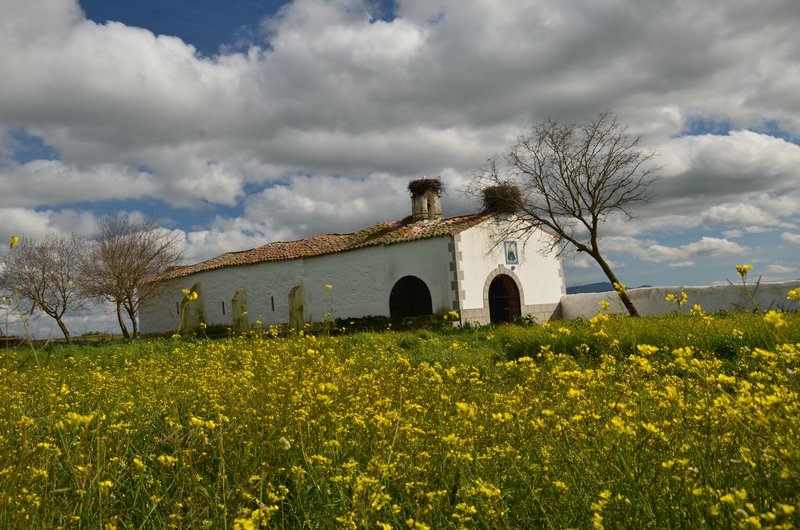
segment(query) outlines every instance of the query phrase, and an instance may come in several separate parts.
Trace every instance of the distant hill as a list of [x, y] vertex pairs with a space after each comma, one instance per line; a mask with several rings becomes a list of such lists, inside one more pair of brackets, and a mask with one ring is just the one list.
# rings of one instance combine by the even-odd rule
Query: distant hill
[[[566, 287], [566, 293], [569, 294], [594, 293], [614, 291], [613, 285], [609, 282], [598, 282], [596, 283]], [[638, 288], [651, 287], [649, 284], [636, 287]]]
[[598, 282], [596, 283], [566, 287], [566, 293], [569, 294], [594, 293], [601, 292], [614, 291], [613, 285], [609, 282]]

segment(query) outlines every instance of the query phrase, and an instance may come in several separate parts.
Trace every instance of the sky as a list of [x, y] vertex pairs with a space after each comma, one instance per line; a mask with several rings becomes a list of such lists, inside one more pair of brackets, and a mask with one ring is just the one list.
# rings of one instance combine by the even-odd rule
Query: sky
[[[97, 218], [120, 211], [150, 214], [181, 238], [187, 262], [196, 262], [225, 252], [327, 232], [345, 232], [409, 215], [408, 181], [423, 176], [440, 176], [448, 188], [442, 202], [446, 217], [480, 209], [462, 190], [476, 172], [542, 120], [578, 121], [610, 110], [656, 154], [661, 169], [649, 203], [634, 208], [634, 220], [612, 219], [601, 229], [601, 245], [624, 284], [673, 286], [721, 283], [737, 279], [735, 264], [753, 263], [752, 274], [768, 281], [800, 278], [800, 6], [796, 0], [572, 0], [292, 0], [136, 0], [0, 0], [0, 238], [91, 232]], [[583, 255], [568, 251], [563, 256], [568, 286], [603, 281], [602, 271]], [[68, 320], [75, 333], [115, 328], [113, 315], [92, 311]]]

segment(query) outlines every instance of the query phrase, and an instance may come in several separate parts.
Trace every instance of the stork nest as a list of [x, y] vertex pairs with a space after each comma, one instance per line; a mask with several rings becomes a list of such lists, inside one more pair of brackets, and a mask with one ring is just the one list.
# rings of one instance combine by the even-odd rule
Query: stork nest
[[521, 193], [518, 187], [511, 183], [502, 183], [497, 185], [487, 187], [482, 190], [482, 199], [484, 210], [488, 212], [495, 213], [513, 214], [517, 212], [522, 201]]
[[417, 179], [410, 182], [409, 181], [408, 188], [414, 198], [423, 195], [428, 191], [431, 190], [438, 194], [444, 191], [444, 185], [439, 178], [426, 178]]

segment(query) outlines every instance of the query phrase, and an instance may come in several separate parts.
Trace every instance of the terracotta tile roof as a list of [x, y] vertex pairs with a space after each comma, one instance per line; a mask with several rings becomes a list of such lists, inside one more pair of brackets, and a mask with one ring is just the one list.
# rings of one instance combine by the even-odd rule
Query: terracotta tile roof
[[195, 273], [228, 267], [253, 264], [265, 262], [289, 260], [335, 253], [373, 246], [395, 244], [423, 239], [454, 235], [492, 217], [492, 213], [479, 213], [452, 217], [434, 221], [421, 221], [414, 223], [411, 216], [401, 220], [382, 223], [353, 233], [341, 234], [322, 234], [299, 240], [286, 242], [275, 242], [244, 251], [226, 253], [196, 264], [177, 267], [169, 270], [153, 281], [157, 281], [184, 277]]

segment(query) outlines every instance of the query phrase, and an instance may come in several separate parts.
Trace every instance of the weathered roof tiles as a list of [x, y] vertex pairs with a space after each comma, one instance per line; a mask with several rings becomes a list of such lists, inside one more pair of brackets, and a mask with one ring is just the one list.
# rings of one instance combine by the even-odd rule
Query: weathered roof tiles
[[452, 217], [434, 221], [413, 222], [411, 216], [401, 220], [382, 223], [353, 233], [341, 234], [322, 234], [299, 240], [286, 242], [275, 242], [244, 251], [226, 253], [196, 264], [178, 267], [169, 270], [153, 280], [158, 281], [178, 278], [209, 270], [274, 261], [282, 261], [329, 254], [373, 246], [395, 244], [417, 240], [454, 235], [492, 217], [491, 213], [479, 213]]

